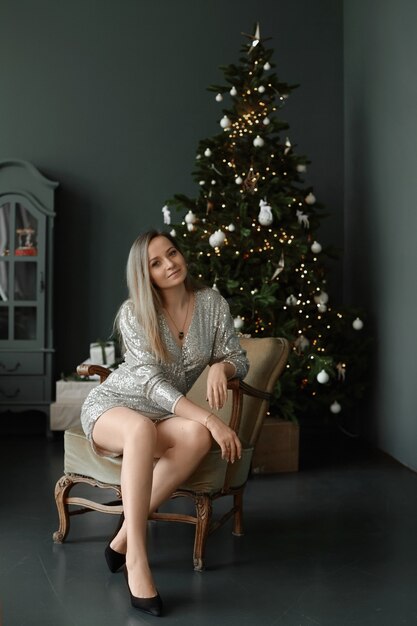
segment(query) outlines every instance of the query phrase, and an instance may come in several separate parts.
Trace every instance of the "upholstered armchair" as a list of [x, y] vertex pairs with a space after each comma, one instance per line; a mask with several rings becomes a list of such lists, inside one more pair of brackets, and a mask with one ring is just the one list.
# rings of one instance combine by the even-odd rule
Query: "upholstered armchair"
[[[151, 519], [190, 523], [195, 525], [193, 560], [195, 570], [204, 570], [204, 550], [208, 535], [233, 516], [233, 535], [243, 535], [243, 493], [250, 473], [252, 456], [269, 404], [271, 393], [287, 362], [289, 347], [287, 340], [280, 338], [241, 338], [242, 347], [247, 350], [250, 368], [244, 382], [234, 378], [228, 382], [229, 393], [227, 403], [218, 414], [238, 434], [243, 446], [241, 459], [232, 464], [221, 459], [220, 448], [215, 443], [192, 476], [172, 494], [172, 498], [184, 497], [193, 500], [195, 507], [195, 515], [169, 512], [157, 512], [151, 515]], [[105, 458], [94, 455], [81, 427], [67, 430], [64, 436], [64, 474], [56, 483], [55, 496], [59, 518], [59, 528], [52, 537], [56, 543], [63, 543], [70, 529], [70, 516], [94, 510], [106, 513], [120, 514], [123, 510], [120, 480], [121, 458]], [[114, 495], [113, 501], [104, 504], [91, 499], [70, 495], [71, 491], [80, 484], [111, 490]], [[199, 404], [205, 403], [207, 369], [195, 383], [187, 397]], [[83, 364], [77, 370], [82, 375], [98, 374], [102, 382], [110, 372], [105, 367]], [[218, 519], [213, 514], [213, 504], [219, 497], [231, 497], [231, 508]]]

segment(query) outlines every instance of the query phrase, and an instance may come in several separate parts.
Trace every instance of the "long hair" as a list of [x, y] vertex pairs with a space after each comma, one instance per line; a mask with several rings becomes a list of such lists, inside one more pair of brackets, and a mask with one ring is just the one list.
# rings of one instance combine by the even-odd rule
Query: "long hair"
[[[148, 248], [150, 243], [154, 238], [162, 236], [169, 240], [176, 249], [182, 254], [181, 250], [176, 240], [169, 234], [156, 230], [151, 230], [138, 236], [132, 245], [129, 253], [126, 270], [127, 283], [129, 292], [129, 297], [133, 304], [135, 315], [139, 323], [143, 328], [151, 346], [151, 350], [160, 362], [169, 362], [170, 356], [162, 337], [158, 319], [163, 307], [159, 290], [151, 281], [149, 270]], [[190, 292], [203, 287], [197, 284], [188, 274], [185, 280], [185, 288]], [[120, 310], [115, 319], [115, 325], [120, 334], [118, 319]]]

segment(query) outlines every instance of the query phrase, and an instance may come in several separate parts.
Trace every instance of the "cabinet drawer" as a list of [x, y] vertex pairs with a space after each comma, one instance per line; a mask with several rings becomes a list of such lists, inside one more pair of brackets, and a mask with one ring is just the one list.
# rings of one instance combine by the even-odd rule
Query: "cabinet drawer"
[[44, 372], [44, 361], [45, 357], [43, 353], [30, 352], [0, 352], [0, 375], [43, 374]]
[[8, 403], [9, 404], [35, 403], [41, 401], [45, 398], [45, 381], [43, 377], [31, 376], [2, 376], [0, 379], [0, 404]]

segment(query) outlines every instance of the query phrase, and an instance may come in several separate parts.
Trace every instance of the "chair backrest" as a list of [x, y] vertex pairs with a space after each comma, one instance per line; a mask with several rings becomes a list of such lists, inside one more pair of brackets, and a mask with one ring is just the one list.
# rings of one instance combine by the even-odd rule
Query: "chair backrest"
[[[289, 347], [287, 340], [273, 337], [257, 338], [246, 338], [242, 337], [240, 341], [242, 348], [246, 350], [250, 366], [245, 382], [259, 390], [271, 393], [287, 362]], [[268, 401], [254, 397], [244, 396], [242, 415], [239, 433], [240, 440], [248, 445], [254, 446], [259, 436], [264, 418], [269, 405]], [[201, 405], [206, 396], [206, 386], [208, 369], [207, 367], [187, 395], [189, 399]], [[227, 423], [231, 415], [232, 395], [229, 391], [228, 400], [224, 407], [215, 413]]]

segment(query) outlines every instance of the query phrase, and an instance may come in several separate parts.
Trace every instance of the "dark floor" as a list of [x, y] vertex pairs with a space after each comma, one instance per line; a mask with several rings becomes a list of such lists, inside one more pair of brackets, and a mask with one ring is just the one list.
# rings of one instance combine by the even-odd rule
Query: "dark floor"
[[[190, 526], [151, 523], [149, 536], [151, 561], [155, 578], [166, 607], [162, 623], [196, 626], [214, 625], [265, 626], [393, 626], [417, 624], [417, 475], [382, 455], [361, 450], [353, 454], [337, 454], [330, 460], [322, 455], [321, 461], [303, 468], [299, 473], [254, 477], [248, 483], [245, 506], [245, 537], [232, 537], [229, 524], [209, 538], [206, 570], [200, 574], [193, 571], [191, 558], [193, 530]], [[143, 617], [131, 608], [123, 574], [109, 574], [103, 558], [104, 545], [115, 524], [115, 518], [96, 513], [74, 518], [68, 541], [62, 545], [53, 545], [52, 534], [58, 525], [52, 490], [62, 468], [62, 439], [50, 441], [39, 435], [31, 438], [1, 435], [0, 590], [0, 626], [128, 626], [156, 623], [159, 618]]]

